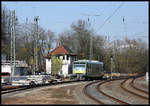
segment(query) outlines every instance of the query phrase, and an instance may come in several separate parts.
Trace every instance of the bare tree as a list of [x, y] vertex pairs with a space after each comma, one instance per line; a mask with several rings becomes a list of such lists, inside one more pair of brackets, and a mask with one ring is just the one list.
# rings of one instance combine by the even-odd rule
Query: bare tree
[[2, 5], [1, 16], [1, 42], [2, 46], [1, 44], [2, 48], [1, 49], [2, 55], [3, 53], [7, 55], [7, 59], [9, 59], [10, 55], [10, 34], [11, 28], [10, 30], [11, 26], [10, 27], [11, 24], [10, 23], [11, 19], [10, 21], [11, 17], [10, 9], [9, 11], [8, 8], [4, 5], [3, 7]]
[[120, 72], [133, 73], [137, 72], [135, 73], [142, 73], [147, 71], [148, 67], [148, 49], [146, 48], [146, 44], [141, 40], [134, 40], [136, 39], [131, 40], [127, 38], [125, 38], [124, 41], [118, 40], [114, 43], [116, 43], [115, 52], [115, 72]]
[[[19, 35], [20, 35], [18, 39], [21, 39], [19, 40], [20, 46], [19, 44], [20, 48], [18, 47], [17, 57], [19, 60], [23, 60], [27, 61], [27, 63], [31, 65], [32, 66], [33, 66], [34, 52], [34, 27], [35, 27], [33, 23], [23, 23], [20, 27], [20, 31]], [[49, 30], [47, 31], [38, 25], [38, 49], [37, 47], [38, 51], [38, 62], [39, 70], [41, 71], [45, 71], [45, 56], [48, 50], [47, 51], [48, 46], [51, 50], [52, 43], [54, 42], [55, 37], [54, 33]]]

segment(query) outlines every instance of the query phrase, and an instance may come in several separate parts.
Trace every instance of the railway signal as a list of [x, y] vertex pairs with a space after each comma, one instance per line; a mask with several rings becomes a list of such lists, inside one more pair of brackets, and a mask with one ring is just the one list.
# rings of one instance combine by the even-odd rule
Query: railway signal
[[112, 78], [112, 74], [114, 71], [115, 67], [114, 60], [113, 56], [109, 57], [111, 58], [111, 80]]

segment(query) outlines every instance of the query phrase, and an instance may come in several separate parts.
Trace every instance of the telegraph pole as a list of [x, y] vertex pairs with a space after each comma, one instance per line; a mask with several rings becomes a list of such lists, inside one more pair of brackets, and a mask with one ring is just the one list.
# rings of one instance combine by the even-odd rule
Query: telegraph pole
[[37, 52], [38, 44], [38, 21], [39, 19], [37, 15], [34, 19], [35, 25], [34, 29], [35, 27], [34, 32], [35, 30], [34, 35], [34, 75], [36, 71], [37, 73], [38, 71], [38, 50]]
[[[111, 59], [111, 79], [112, 79], [112, 73], [115, 72], [115, 62], [114, 59], [115, 59], [115, 50], [114, 50], [115, 48], [113, 44], [113, 55]], [[114, 43], [113, 43], [114, 44]]]
[[16, 59], [15, 46], [15, 41], [16, 43], [15, 38], [16, 38], [15, 33], [15, 25], [16, 19], [15, 15], [15, 11], [14, 9], [11, 13], [11, 52], [10, 56], [11, 62], [10, 60], [11, 68], [11, 76], [13, 76], [16, 69]]

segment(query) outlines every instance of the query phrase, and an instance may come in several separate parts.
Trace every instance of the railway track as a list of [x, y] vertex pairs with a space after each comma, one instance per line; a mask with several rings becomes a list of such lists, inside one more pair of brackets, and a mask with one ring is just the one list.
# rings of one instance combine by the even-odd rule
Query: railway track
[[140, 92], [145, 94], [148, 95], [148, 92], [139, 88], [138, 89], [135, 85], [134, 87], [134, 83], [135, 79], [134, 78], [130, 84], [132, 87]]
[[[114, 80], [110, 80], [110, 81], [103, 82], [97, 85], [99, 86], [96, 87], [97, 91], [98, 91], [103, 94], [103, 95], [108, 97], [113, 100], [119, 103], [120, 104], [129, 104], [125, 102], [113, 97], [114, 96], [111, 96], [103, 92], [101, 88], [100, 90], [100, 86], [108, 82], [113, 81]], [[118, 79], [117, 78], [117, 80], [118, 80]]]
[[82, 81], [84, 80], [71, 80], [73, 81], [68, 81], [56, 82], [47, 84], [43, 84], [31, 85], [22, 86], [10, 87], [7, 88], [6, 86], [5, 89], [2, 90], [1, 94], [8, 94], [13, 92], [24, 91], [30, 89], [41, 87], [48, 86], [61, 84], [70, 83]]
[[[114, 101], [111, 103], [122, 104], [128, 104], [130, 103], [125, 103], [129, 101], [124, 102], [124, 101], [118, 99], [114, 97], [112, 96], [114, 95], [111, 96], [102, 91], [103, 90], [99, 87], [102, 85], [108, 82], [117, 80], [121, 80], [125, 79], [123, 80], [125, 81], [121, 82], [120, 87], [124, 89], [123, 90], [127, 89], [123, 86], [128, 79], [127, 77], [127, 79], [123, 78], [119, 79], [108, 80], [100, 81], [94, 81], [88, 84], [84, 87], [83, 91], [86, 96], [94, 101], [99, 104], [108, 104], [107, 101], [109, 97], [110, 100], [108, 101]], [[23, 91], [29, 89], [33, 89], [39, 87], [47, 86], [51, 85], [55, 85], [69, 83], [81, 81], [84, 81], [82, 80], [75, 80], [71, 81], [67, 81], [57, 82], [49, 84], [45, 84], [33, 86], [24, 86], [23, 88], [23, 86], [19, 88], [17, 86], [16, 90], [15, 87], [11, 87], [13, 88], [8, 90], [6, 87], [5, 89], [7, 90], [4, 90], [0, 93], [4, 94], [8, 94], [12, 92]], [[96, 95], [101, 95], [102, 97], [102, 99], [98, 97], [96, 97], [90, 94], [88, 90], [86, 89], [90, 89], [88, 87], [93, 85], [94, 84], [95, 84], [93, 88], [95, 88], [95, 91], [98, 91], [94, 93], [96, 93]], [[135, 86], [133, 85], [134, 83], [134, 79], [135, 81], [134, 77], [133, 79], [130, 83], [129, 82], [130, 86]], [[104, 100], [105, 96], [107, 99]], [[147, 98], [144, 100], [148, 100]], [[131, 93], [131, 91], [128, 92]], [[91, 86], [90, 88], [92, 88]]]
[[98, 83], [100, 81], [96, 81], [91, 83], [90, 83], [85, 86], [83, 90], [84, 94], [94, 101], [99, 104], [103, 104], [105, 103], [100, 100], [96, 98], [89, 94], [87, 90], [88, 86], [90, 86], [95, 83]]
[[[112, 102], [112, 100], [116, 102], [118, 103], [116, 104], [120, 103], [118, 104], [129, 104], [125, 102], [111, 96], [103, 92], [100, 88], [100, 86], [110, 81], [112, 81], [114, 80], [109, 80], [109, 81], [105, 81], [99, 82], [101, 81], [95, 81], [88, 84], [84, 87], [83, 91], [87, 97], [88, 97], [94, 101], [99, 104], [108, 104], [104, 102], [103, 103], [104, 99], [103, 101], [101, 99], [97, 99], [97, 98], [93, 96], [89, 93], [88, 92], [87, 88], [93, 84], [100, 82], [96, 87], [97, 92], [103, 95], [103, 98], [105, 95], [105, 97], [110, 99]], [[113, 79], [116, 80], [121, 80], [119, 79]]]
[[4, 90], [0, 93], [3, 94], [7, 94], [13, 92], [15, 92], [23, 90], [29, 89], [29, 87], [16, 87], [16, 88]]
[[[128, 79], [124, 80], [122, 83], [121, 81], [120, 87], [127, 92], [128, 92], [133, 95], [134, 95], [142, 99], [148, 100], [150, 99], [146, 97], [137, 93], [133, 92], [134, 91], [127, 89], [129, 88], [124, 87], [124, 84], [130, 79]], [[134, 88], [133, 86], [133, 82], [131, 82], [128, 84], [132, 87], [133, 87], [134, 90], [136, 90], [135, 86]], [[138, 90], [139, 92], [139, 89]], [[141, 91], [140, 90], [140, 92], [141, 92]]]
[[[86, 96], [94, 101], [99, 104], [108, 104], [107, 100], [108, 101], [107, 97], [108, 98], [109, 98], [110, 101], [114, 101], [111, 103], [121, 104], [125, 105], [124, 104], [130, 105], [129, 104], [127, 100], [124, 101], [122, 98], [122, 100], [118, 98], [113, 96], [113, 95], [110, 96], [109, 94], [104, 92], [100, 87], [101, 86], [109, 82], [117, 80], [125, 80], [123, 81], [118, 85], [123, 89], [123, 90], [128, 92], [133, 95], [135, 95], [141, 98], [146, 100], [147, 102], [148, 98], [138, 94], [134, 92], [132, 92], [128, 89], [123, 86], [123, 85], [127, 80], [132, 79], [134, 79], [128, 84], [138, 90], [138, 88], [135, 88], [133, 84], [133, 83], [135, 79], [135, 78], [139, 78], [137, 77], [131, 77], [127, 78], [127, 77], [125, 78], [115, 79], [104, 81], [99, 82], [101, 81], [95, 81], [88, 84], [84, 87], [83, 91]], [[99, 95], [100, 93], [101, 97], [101, 98], [97, 96], [97, 97], [95, 96], [87, 90], [88, 87], [93, 85], [94, 84], [96, 83], [100, 83], [97, 85], [96, 84], [96, 89]], [[144, 92], [142, 91], [140, 90], [140, 92]], [[106, 98], [103, 97], [105, 96]]]

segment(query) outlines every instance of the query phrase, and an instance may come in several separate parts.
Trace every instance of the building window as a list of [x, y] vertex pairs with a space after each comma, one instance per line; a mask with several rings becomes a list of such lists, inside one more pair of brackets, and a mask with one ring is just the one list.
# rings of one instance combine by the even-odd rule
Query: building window
[[50, 59], [47, 60], [50, 61]]
[[63, 56], [63, 60], [65, 60], [65, 56]]
[[67, 54], [67, 60], [69, 60], [69, 56]]

